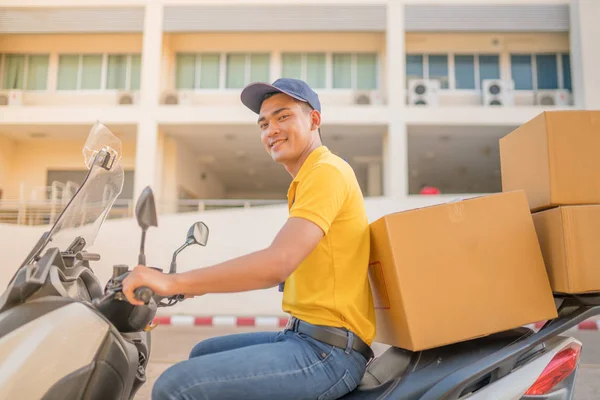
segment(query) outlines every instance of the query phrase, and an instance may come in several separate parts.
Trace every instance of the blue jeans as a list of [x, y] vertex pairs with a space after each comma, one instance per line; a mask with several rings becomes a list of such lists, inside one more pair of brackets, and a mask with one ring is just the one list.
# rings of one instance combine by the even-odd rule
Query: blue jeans
[[192, 349], [189, 359], [174, 365], [167, 369], [156, 381], [152, 393], [152, 400], [206, 400], [211, 399], [230, 400], [308, 399], [329, 400], [338, 399], [356, 388], [365, 373], [367, 361], [361, 354], [349, 348], [343, 349], [320, 342], [308, 336], [287, 329], [281, 332], [262, 332], [237, 334], [207, 339], [199, 343]]

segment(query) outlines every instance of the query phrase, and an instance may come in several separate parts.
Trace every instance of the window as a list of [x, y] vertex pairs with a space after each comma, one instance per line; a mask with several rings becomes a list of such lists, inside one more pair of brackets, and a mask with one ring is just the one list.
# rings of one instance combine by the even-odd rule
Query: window
[[563, 80], [563, 88], [572, 91], [571, 74], [570, 54], [562, 54], [561, 57], [562, 70]]
[[407, 85], [410, 80], [415, 79], [421, 79], [425, 77], [423, 72], [424, 70], [424, 57], [426, 56], [420, 55], [410, 55], [406, 54], [406, 79]]
[[428, 55], [428, 75], [429, 79], [436, 79], [440, 81], [442, 89], [449, 89], [448, 70], [448, 55]]
[[377, 55], [373, 53], [334, 53], [332, 56], [332, 89], [349, 89], [370, 90], [378, 88], [377, 79]]
[[141, 64], [141, 55], [108, 54], [107, 81], [106, 89], [126, 89], [139, 90], [140, 86]]
[[282, 53], [282, 69], [281, 76], [285, 78], [294, 78], [306, 81], [309, 85], [315, 89], [322, 89], [326, 87], [326, 53]]
[[455, 71], [456, 89], [475, 89], [475, 55], [455, 55]]
[[226, 59], [226, 88], [242, 88], [247, 84], [251, 82], [258, 81], [268, 82], [270, 75], [270, 58], [268, 54], [227, 54]]
[[181, 89], [214, 89], [219, 88], [220, 78], [220, 54], [177, 54], [176, 59], [176, 88]]
[[511, 76], [515, 83], [515, 90], [547, 90], [564, 89], [571, 90], [571, 77], [570, 58], [569, 54], [564, 54], [547, 53], [543, 54], [511, 54]]
[[59, 55], [57, 90], [100, 90], [104, 89], [115, 90], [138, 90], [140, 86], [141, 64], [141, 55], [137, 54], [100, 54], [66, 55]]
[[479, 83], [481, 88], [483, 88], [483, 80], [496, 79], [500, 79], [500, 74], [499, 55], [484, 55], [480, 54], [478, 57], [479, 71], [480, 79]]
[[511, 75], [515, 85], [515, 90], [533, 90], [532, 60], [530, 55], [511, 55]]
[[443, 89], [448, 89], [450, 86], [449, 78], [448, 55], [432, 55], [410, 54], [406, 56], [406, 84], [412, 79], [436, 79], [440, 81], [441, 87]]
[[536, 57], [537, 81], [537, 85], [538, 89], [558, 89], [558, 74], [557, 59], [556, 55], [537, 54]]
[[0, 59], [2, 63], [2, 89], [47, 90], [49, 55], [17, 54], [4, 54]]

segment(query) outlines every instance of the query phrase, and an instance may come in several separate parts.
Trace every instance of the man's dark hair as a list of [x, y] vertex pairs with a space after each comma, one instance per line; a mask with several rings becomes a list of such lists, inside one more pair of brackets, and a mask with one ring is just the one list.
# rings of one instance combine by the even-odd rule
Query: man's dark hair
[[[293, 98], [293, 100], [297, 103], [299, 103], [302, 109], [308, 116], [309, 113], [315, 109], [306, 102]], [[265, 100], [273, 96], [273, 95], [280, 94], [280, 92], [271, 92], [273, 93], [269, 93], [264, 96], [263, 100]], [[322, 140], [320, 128], [319, 126], [318, 130], [319, 136], [321, 140]]]

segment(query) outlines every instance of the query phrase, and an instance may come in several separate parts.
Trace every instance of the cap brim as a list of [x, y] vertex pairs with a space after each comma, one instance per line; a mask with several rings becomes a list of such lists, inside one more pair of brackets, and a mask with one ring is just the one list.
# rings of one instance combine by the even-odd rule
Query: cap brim
[[264, 100], [265, 95], [276, 92], [282, 93], [301, 101], [307, 101], [267, 83], [258, 82], [256, 83], [252, 83], [246, 86], [242, 91], [240, 97], [241, 97], [241, 101], [244, 105], [257, 114], [259, 114], [262, 103]]

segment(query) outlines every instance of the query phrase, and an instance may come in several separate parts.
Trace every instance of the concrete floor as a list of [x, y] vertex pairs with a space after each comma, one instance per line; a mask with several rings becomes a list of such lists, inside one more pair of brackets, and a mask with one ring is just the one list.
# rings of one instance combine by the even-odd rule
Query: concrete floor
[[[206, 338], [234, 333], [257, 331], [257, 328], [231, 328], [159, 326], [153, 332], [152, 345], [153, 347], [148, 370], [148, 381], [140, 390], [134, 400], [149, 400], [152, 386], [160, 374], [173, 364], [187, 358], [190, 350], [198, 342]], [[568, 334], [583, 342], [583, 347], [574, 400], [595, 400], [600, 399], [600, 331], [575, 331]], [[374, 349], [376, 355], [384, 351], [386, 347], [375, 344]]]

